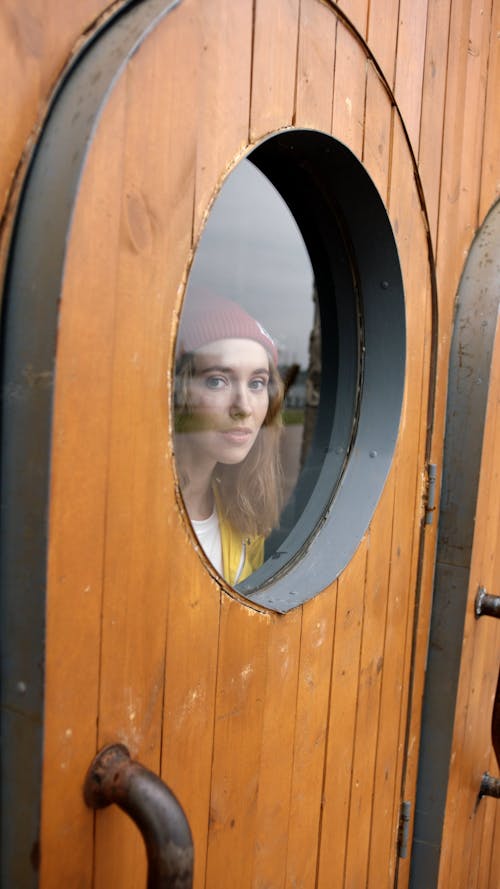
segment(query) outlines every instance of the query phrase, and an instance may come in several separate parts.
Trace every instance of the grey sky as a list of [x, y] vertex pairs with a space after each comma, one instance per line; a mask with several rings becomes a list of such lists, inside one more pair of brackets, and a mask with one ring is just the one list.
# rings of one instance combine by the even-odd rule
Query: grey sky
[[312, 287], [313, 275], [310, 262], [302, 237], [286, 204], [267, 178], [248, 160], [240, 162], [225, 182], [212, 208], [195, 257], [188, 284], [187, 299], [191, 288], [203, 288], [238, 302], [267, 328], [278, 344], [280, 363], [298, 362], [307, 366], [308, 343], [313, 317]]

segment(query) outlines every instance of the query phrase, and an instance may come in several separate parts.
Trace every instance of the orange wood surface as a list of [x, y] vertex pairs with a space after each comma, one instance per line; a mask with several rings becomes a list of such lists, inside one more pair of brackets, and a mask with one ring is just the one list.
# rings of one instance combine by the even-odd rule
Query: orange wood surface
[[336, 584], [303, 607], [299, 675], [293, 758], [292, 793], [289, 818], [286, 877], [285, 885], [301, 885], [305, 889], [316, 885], [317, 859], [324, 776], [324, 768], [328, 714], [330, 703], [330, 682], [336, 594]]
[[363, 154], [363, 162], [384, 201], [388, 201], [389, 171], [392, 149], [393, 127], [393, 111], [387, 99], [386, 90], [372, 64], [368, 64], [367, 68], [366, 89], [366, 103]]
[[[360, 157], [362, 151], [364, 122], [366, 87], [366, 75], [367, 61], [365, 53], [359, 43], [347, 28], [339, 23], [337, 31], [335, 75], [335, 84], [332, 119], [332, 132], [339, 140], [343, 142], [356, 154]], [[336, 88], [338, 83], [343, 83], [343, 89]]]
[[481, 187], [479, 211], [479, 221], [484, 220], [491, 206], [494, 194], [498, 197], [500, 190], [498, 171], [500, 167], [500, 125], [499, 116], [496, 112], [500, 90], [500, 55], [498, 48], [500, 29], [500, 6], [498, 2], [494, 2], [492, 6], [492, 12], [490, 32], [490, 42], [488, 50], [485, 117], [481, 171]]
[[301, 0], [300, 13], [300, 26], [297, 65], [297, 82], [294, 121], [296, 127], [312, 127], [329, 133], [331, 126], [335, 61], [335, 50], [337, 19], [326, 6], [314, 0]]
[[[55, 430], [52, 443], [51, 513], [50, 525], [57, 528], [54, 545], [49, 549], [48, 586], [51, 592], [47, 611], [44, 762], [51, 763], [50, 770], [43, 775], [44, 853], [41, 866], [41, 884], [54, 885], [53, 873], [60, 873], [62, 881], [91, 885], [93, 854], [93, 819], [81, 804], [81, 768], [96, 748], [96, 719], [87, 715], [97, 712], [100, 680], [100, 626], [102, 626], [103, 538], [106, 523], [106, 479], [108, 473], [109, 407], [112, 354], [109, 347], [114, 322], [114, 272], [108, 260], [119, 244], [119, 217], [104, 210], [108, 238], [102, 239], [95, 218], [103, 219], [103, 209], [112, 205], [114, 194], [121, 188], [121, 140], [118, 128], [110, 134], [98, 134], [93, 151], [98, 155], [101, 147], [114, 152], [116, 163], [104, 186], [96, 188], [96, 170], [90, 166], [86, 175], [90, 199], [76, 216], [74, 234], [76, 236], [69, 249], [67, 285], [61, 305], [60, 359], [67, 369], [59, 378], [58, 399], [54, 409]], [[116, 121], [123, 120], [125, 99], [123, 86], [114, 94], [111, 111]], [[80, 300], [81, 268], [86, 269], [85, 300]], [[82, 381], [92, 381], [92, 399]], [[75, 339], [82, 347], [74, 350]], [[59, 681], [57, 677], [66, 677], [70, 681]], [[80, 772], [80, 780], [75, 781], [75, 773]]]
[[282, 0], [272, 5], [264, 0], [256, 0], [254, 21], [250, 135], [250, 141], [255, 141], [270, 132], [292, 123], [295, 100], [295, 90], [299, 19], [299, 0]]
[[395, 73], [394, 92], [413, 150], [417, 155], [419, 135], [426, 33], [427, 10], [428, 0], [421, 0], [417, 4], [411, 0], [401, 0], [399, 6], [396, 68]]
[[398, 32], [398, 22], [399, 0], [385, 0], [385, 3], [370, 3], [367, 38], [367, 42], [374, 57], [391, 89], [394, 88], [395, 65], [397, 58], [396, 52]]
[[294, 763], [295, 735], [295, 721], [299, 689], [299, 663], [301, 652], [302, 616], [301, 611], [294, 611], [284, 620], [277, 616], [273, 617], [267, 638], [267, 681], [264, 708], [261, 756], [260, 760], [253, 862], [250, 869], [250, 885], [284, 885], [289, 844], [290, 813], [292, 802], [292, 782]]
[[203, 43], [200, 74], [201, 96], [197, 143], [196, 198], [194, 228], [195, 241], [200, 234], [203, 218], [229, 166], [248, 144], [250, 93], [252, 62], [252, 1], [246, 0], [235, 4], [229, 0], [219, 0], [208, 5], [199, 0], [198, 12]]
[[[145, 884], [145, 856], [135, 827], [114, 807], [94, 816], [81, 801], [82, 776], [97, 748], [117, 739], [168, 782], [186, 809], [196, 842], [195, 889], [293, 889], [375, 889], [408, 885], [408, 859], [397, 864], [396, 839], [401, 798], [414, 799], [437, 523], [421, 532], [423, 479], [426, 458], [441, 464], [453, 300], [468, 246], [498, 191], [498, 0], [431, 0], [427, 3], [355, 0], [184, 1], [143, 41], [107, 101], [87, 159], [70, 232], [60, 311], [51, 472], [41, 889], [131, 887]], [[408, 316], [407, 378], [400, 434], [393, 466], [374, 518], [349, 565], [322, 595], [284, 617], [250, 606], [218, 582], [194, 543], [177, 488], [169, 425], [168, 390], [173, 344], [184, 283], [204, 221], [223, 179], [244, 151], [271, 131], [294, 125], [329, 131], [362, 159], [388, 207], [403, 270]], [[490, 708], [499, 631], [468, 616], [439, 889], [495, 889], [500, 875], [500, 820], [494, 800], [484, 800], [473, 818], [471, 804], [478, 770], [495, 769], [486, 737], [476, 730]], [[6, 0], [0, 10], [0, 69], [3, 73], [6, 127], [0, 136], [0, 200], [4, 206], [30, 136], [61, 69], [87, 26], [110, 5], [101, 2], [28, 4]], [[498, 386], [490, 400], [480, 491], [484, 510], [476, 528], [472, 581], [498, 585], [498, 408]], [[429, 240], [437, 258], [437, 307], [433, 295]], [[430, 388], [436, 384], [433, 416], [428, 413]]]
[[341, 0], [337, 5], [357, 31], [364, 38], [366, 34], [370, 3], [369, 0]]
[[423, 80], [418, 159], [420, 175], [425, 194], [431, 236], [436, 244], [439, 207], [439, 192], [442, 163], [443, 132], [447, 79], [447, 64], [449, 45], [450, 12], [451, 0], [428, 3], [428, 11]]

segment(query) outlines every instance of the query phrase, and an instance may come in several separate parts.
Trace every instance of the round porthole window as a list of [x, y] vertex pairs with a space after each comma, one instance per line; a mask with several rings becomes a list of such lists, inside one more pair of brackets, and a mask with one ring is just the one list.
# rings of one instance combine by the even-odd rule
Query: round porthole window
[[178, 331], [175, 360], [174, 417], [176, 467], [183, 501], [198, 542], [217, 572], [245, 598], [284, 613], [324, 589], [345, 568], [370, 522], [386, 478], [397, 439], [403, 393], [405, 365], [405, 315], [403, 286], [395, 241], [385, 207], [369, 175], [349, 149], [331, 137], [315, 131], [290, 130], [268, 138], [239, 163], [225, 181], [208, 218], [190, 273]]

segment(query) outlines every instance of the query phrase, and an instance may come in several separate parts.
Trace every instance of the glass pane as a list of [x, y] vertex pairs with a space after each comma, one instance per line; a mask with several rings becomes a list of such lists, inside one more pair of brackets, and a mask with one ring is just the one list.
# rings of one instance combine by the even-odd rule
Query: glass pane
[[185, 506], [196, 535], [215, 568], [232, 586], [248, 577], [264, 562], [265, 540], [279, 529], [283, 508], [293, 495], [312, 437], [319, 399], [320, 363], [320, 331], [312, 266], [304, 242], [291, 212], [273, 185], [249, 160], [242, 161], [228, 177], [212, 209], [194, 259], [187, 288], [177, 341], [174, 413], [176, 464]]

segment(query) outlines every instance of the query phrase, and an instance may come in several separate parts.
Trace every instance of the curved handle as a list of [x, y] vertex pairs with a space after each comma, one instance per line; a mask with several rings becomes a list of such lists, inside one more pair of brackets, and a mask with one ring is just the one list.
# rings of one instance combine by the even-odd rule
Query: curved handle
[[475, 614], [477, 618], [484, 616], [490, 616], [500, 618], [500, 597], [488, 594], [485, 587], [480, 586], [478, 589], [475, 601]]
[[160, 778], [136, 761], [131, 760], [128, 749], [122, 744], [108, 745], [100, 751], [91, 764], [85, 778], [84, 791], [85, 804], [94, 810], [115, 803], [130, 816], [139, 829], [145, 842], [148, 864], [147, 889], [191, 889], [193, 876], [193, 847], [191, 833], [186, 817], [177, 799]]
[[[498, 679], [492, 716], [491, 729], [492, 742], [498, 765], [500, 766], [500, 670]], [[490, 796], [496, 798], [500, 798], [500, 778], [493, 777], [487, 771], [482, 775], [482, 779], [478, 798], [480, 799], [484, 796]]]

